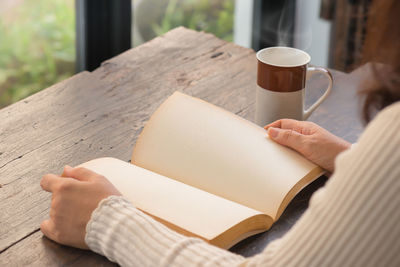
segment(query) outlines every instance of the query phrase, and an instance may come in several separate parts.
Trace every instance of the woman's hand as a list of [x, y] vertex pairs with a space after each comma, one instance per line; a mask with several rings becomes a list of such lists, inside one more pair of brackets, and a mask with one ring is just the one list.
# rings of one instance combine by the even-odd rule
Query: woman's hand
[[292, 120], [290, 119], [281, 119], [283, 120], [278, 120], [264, 127], [267, 131], [270, 138], [280, 144], [291, 148], [297, 151], [305, 157], [328, 171], [333, 172], [334, 170], [334, 161], [337, 155], [346, 149], [350, 148], [351, 144], [344, 140], [332, 134], [326, 130], [312, 122]]
[[84, 168], [73, 168], [66, 165], [62, 176], [52, 174], [48, 174], [43, 177], [40, 184], [43, 189], [49, 192], [53, 193], [52, 198], [50, 212], [50, 219], [43, 221], [40, 227], [44, 235], [53, 240], [62, 244], [84, 249], [88, 249], [85, 242], [86, 226], [90, 218], [92, 213], [96, 208], [101, 200], [111, 195], [121, 195], [119, 191], [104, 177], [89, 170]]

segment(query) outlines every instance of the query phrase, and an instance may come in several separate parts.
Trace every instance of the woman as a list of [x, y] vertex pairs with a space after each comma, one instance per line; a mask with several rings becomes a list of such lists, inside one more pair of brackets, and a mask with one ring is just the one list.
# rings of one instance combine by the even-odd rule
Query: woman
[[53, 193], [49, 219], [41, 223], [41, 230], [46, 236], [60, 243], [97, 252], [124, 266], [137, 265], [143, 266], [174, 265], [188, 266], [196, 264], [207, 265], [333, 266], [400, 266], [400, 223], [400, 193], [400, 101], [400, 34], [397, 17], [400, 13], [400, 0], [374, 1], [373, 16], [370, 25], [374, 25], [367, 40], [366, 55], [373, 55], [375, 61], [383, 63], [376, 71], [377, 80], [362, 92], [365, 97], [364, 116], [367, 121], [375, 111], [385, 108], [367, 127], [357, 144], [350, 149], [350, 144], [312, 123], [289, 120], [280, 120], [266, 126], [269, 136], [277, 142], [298, 151], [306, 157], [333, 173], [326, 185], [313, 196], [307, 211], [285, 236], [271, 243], [262, 253], [247, 259], [224, 250], [212, 246], [199, 239], [185, 237], [168, 229], [134, 207], [103, 177], [86, 169], [65, 167], [62, 177], [50, 174], [44, 176], [41, 182], [42, 189]]

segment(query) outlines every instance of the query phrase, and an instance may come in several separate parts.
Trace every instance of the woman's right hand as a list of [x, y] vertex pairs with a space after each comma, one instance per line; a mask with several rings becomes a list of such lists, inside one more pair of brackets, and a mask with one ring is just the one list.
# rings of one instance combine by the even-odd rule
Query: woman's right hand
[[295, 150], [311, 161], [332, 173], [334, 170], [334, 162], [337, 155], [343, 151], [350, 148], [351, 144], [344, 140], [336, 136], [314, 123], [306, 121], [300, 121], [289, 119], [280, 119], [264, 127], [268, 132], [269, 137], [276, 142], [282, 145], [286, 146]]

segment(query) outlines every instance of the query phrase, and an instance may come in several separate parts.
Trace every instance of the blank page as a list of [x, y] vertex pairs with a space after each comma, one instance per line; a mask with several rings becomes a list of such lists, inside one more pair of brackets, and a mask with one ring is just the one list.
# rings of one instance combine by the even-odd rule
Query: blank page
[[160, 106], [147, 123], [137, 141], [132, 157], [132, 162], [137, 165], [227, 199], [267, 214], [275, 219], [281, 214], [282, 210], [296, 193], [304, 186], [301, 182], [309, 182], [317, 177], [322, 173], [321, 169], [292, 150], [279, 145], [269, 139], [266, 130], [240, 117], [206, 102], [181, 93], [176, 92]]
[[[237, 224], [256, 215], [260, 215], [260, 212], [254, 210], [187, 185], [117, 159], [113, 158], [100, 158], [85, 163], [79, 166], [87, 168], [106, 177], [110, 180], [113, 185], [138, 208], [156, 217], [169, 226], [176, 226], [204, 239], [209, 240], [213, 239]], [[272, 224], [272, 219], [266, 220], [265, 224]], [[246, 230], [256, 230], [254, 229], [243, 229]]]

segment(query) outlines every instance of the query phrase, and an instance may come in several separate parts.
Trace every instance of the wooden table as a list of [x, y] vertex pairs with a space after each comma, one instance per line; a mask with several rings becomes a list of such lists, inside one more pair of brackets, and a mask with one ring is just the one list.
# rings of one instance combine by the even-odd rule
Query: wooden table
[[[0, 111], [0, 266], [28, 265], [33, 266], [58, 265], [83, 265], [96, 264], [102, 266], [114, 265], [105, 258], [94, 253], [59, 245], [45, 238], [39, 230], [39, 223], [48, 216], [51, 195], [40, 188], [39, 182], [43, 174], [50, 172], [60, 173], [64, 165], [76, 165], [94, 158], [109, 156], [128, 161], [136, 139], [151, 114], [175, 89], [198, 97], [224, 108], [249, 120], [254, 119], [256, 60], [254, 51], [221, 40], [210, 34], [196, 32], [183, 28], [178, 28], [166, 34], [105, 62], [93, 72], [83, 72], [1, 110]], [[362, 126], [359, 120], [355, 90], [359, 78], [332, 70], [335, 85], [332, 93], [309, 119], [353, 143], [362, 131]], [[290, 228], [306, 209], [310, 195], [323, 184], [326, 177], [318, 180], [301, 192], [289, 206], [279, 221], [267, 232], [244, 240], [230, 250], [246, 256], [252, 255], [262, 250], [272, 240], [281, 236]], [[308, 99], [314, 99], [321, 94], [320, 88], [325, 87], [323, 79], [316, 77], [310, 84]]]

